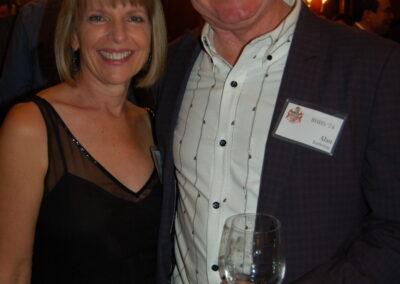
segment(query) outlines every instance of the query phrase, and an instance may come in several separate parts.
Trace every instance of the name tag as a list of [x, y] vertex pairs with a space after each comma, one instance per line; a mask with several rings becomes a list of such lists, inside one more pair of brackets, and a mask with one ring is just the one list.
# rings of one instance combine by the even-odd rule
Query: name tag
[[162, 169], [163, 165], [162, 160], [161, 153], [157, 146], [151, 146], [151, 148], [150, 148], [154, 164], [156, 169], [161, 183], [162, 183]]
[[288, 100], [285, 105], [284, 110], [273, 134], [274, 137], [283, 139], [292, 142], [301, 144], [305, 146], [332, 156], [346, 116], [337, 114], [330, 114], [310, 108], [305, 106]]

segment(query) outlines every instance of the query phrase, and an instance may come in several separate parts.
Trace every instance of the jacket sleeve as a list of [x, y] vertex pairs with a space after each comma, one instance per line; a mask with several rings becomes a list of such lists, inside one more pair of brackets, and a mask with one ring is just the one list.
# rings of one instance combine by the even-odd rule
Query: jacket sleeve
[[400, 114], [399, 110], [400, 100], [400, 48], [394, 47], [391, 53], [387, 57], [386, 63], [379, 74], [378, 84], [374, 87], [376, 91], [369, 124], [368, 142], [362, 164], [362, 170], [360, 174], [360, 184], [369, 212], [363, 229], [345, 253], [337, 256], [328, 262], [323, 264], [293, 283], [300, 284], [317, 284], [325, 283], [329, 284], [348, 283], [399, 283], [400, 275], [400, 144]]

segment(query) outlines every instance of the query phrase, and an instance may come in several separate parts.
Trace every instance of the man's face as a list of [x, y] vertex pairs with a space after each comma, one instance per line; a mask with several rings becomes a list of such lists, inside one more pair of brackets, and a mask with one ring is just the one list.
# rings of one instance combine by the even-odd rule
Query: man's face
[[211, 26], [225, 30], [242, 29], [249, 28], [257, 24], [258, 20], [265, 15], [269, 8], [275, 4], [276, 0], [191, 0], [193, 6]]
[[389, 31], [390, 27], [390, 25], [394, 17], [393, 11], [390, 2], [390, 0], [376, 0], [380, 3], [379, 4], [377, 11], [375, 12], [370, 11], [369, 16], [369, 26], [371, 30], [378, 34], [385, 34]]

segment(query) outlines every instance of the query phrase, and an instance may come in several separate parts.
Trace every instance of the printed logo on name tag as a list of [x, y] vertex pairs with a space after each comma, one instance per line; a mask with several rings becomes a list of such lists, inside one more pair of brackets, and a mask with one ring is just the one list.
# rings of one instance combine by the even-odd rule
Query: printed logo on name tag
[[346, 116], [339, 114], [333, 114], [317, 110], [307, 106], [303, 103], [301, 104], [288, 100], [287, 100], [280, 118], [274, 131], [273, 136], [290, 142], [297, 143], [332, 156], [341, 132]]
[[296, 106], [295, 109], [290, 109], [287, 114], [286, 117], [287, 120], [292, 123], [300, 123], [303, 116], [303, 112], [302, 112], [300, 107], [298, 106]]

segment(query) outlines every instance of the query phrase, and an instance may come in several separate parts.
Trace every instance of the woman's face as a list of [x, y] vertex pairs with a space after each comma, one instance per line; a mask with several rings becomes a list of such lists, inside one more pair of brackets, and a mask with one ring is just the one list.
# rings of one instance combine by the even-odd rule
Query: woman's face
[[116, 85], [129, 83], [132, 77], [136, 75], [142, 68], [147, 61], [149, 55], [151, 43], [151, 30], [150, 21], [145, 8], [138, 6], [134, 6], [128, 3], [125, 5], [118, 3], [115, 8], [98, 0], [92, 0], [86, 9], [78, 14], [76, 31], [73, 36], [72, 41], [73, 50], [80, 49], [80, 71], [77, 78], [88, 80], [95, 80], [103, 84], [107, 84]]

